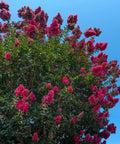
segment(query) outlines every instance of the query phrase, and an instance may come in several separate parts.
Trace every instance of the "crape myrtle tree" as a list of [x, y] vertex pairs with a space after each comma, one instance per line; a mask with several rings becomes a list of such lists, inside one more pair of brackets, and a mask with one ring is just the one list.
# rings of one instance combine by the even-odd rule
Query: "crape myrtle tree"
[[[22, 18], [22, 21], [14, 22], [15, 21], [10, 22], [11, 15], [9, 11], [9, 5], [2, 1], [0, 4], [0, 17], [3, 21], [0, 25], [0, 30], [1, 34], [0, 41], [0, 143], [9, 144], [32, 144], [36, 143], [47, 144], [105, 144], [107, 139], [111, 134], [116, 132], [116, 127], [113, 123], [109, 123], [109, 110], [115, 106], [119, 99], [114, 97], [120, 93], [120, 88], [116, 83], [120, 74], [119, 65], [117, 64], [117, 60], [107, 62], [108, 55], [103, 53], [107, 46], [107, 42], [95, 42], [95, 37], [99, 36], [101, 32], [99, 28], [89, 28], [83, 33], [82, 33], [78, 24], [76, 27], [77, 19], [77, 15], [69, 15], [66, 27], [62, 28], [61, 26], [63, 21], [59, 12], [56, 17], [54, 17], [50, 26], [47, 26], [48, 16], [40, 6], [33, 11], [30, 7], [25, 6], [18, 10], [18, 17]], [[85, 35], [83, 39], [80, 39], [81, 35]], [[95, 52], [99, 55], [94, 56]]]

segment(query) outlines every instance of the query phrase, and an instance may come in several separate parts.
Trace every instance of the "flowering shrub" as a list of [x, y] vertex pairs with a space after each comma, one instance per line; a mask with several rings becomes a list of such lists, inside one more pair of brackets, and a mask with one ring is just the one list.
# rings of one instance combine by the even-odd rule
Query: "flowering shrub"
[[[117, 60], [107, 61], [108, 56], [102, 52], [107, 48], [107, 42], [99, 42], [95, 43], [95, 37], [100, 35], [101, 32], [99, 28], [89, 28], [83, 33], [81, 31], [79, 26], [75, 26], [77, 22], [77, 15], [70, 15], [67, 20], [67, 26], [62, 29], [61, 27], [63, 20], [60, 13], [54, 17], [50, 26], [47, 26], [48, 16], [41, 8], [40, 6], [33, 11], [33, 10], [25, 6], [18, 10], [18, 16], [24, 20], [10, 23], [10, 18], [9, 5], [2, 1], [0, 4], [0, 18], [7, 23], [0, 24], [0, 32], [4, 34], [0, 38], [0, 115], [0, 143], [27, 144], [37, 143], [46, 144], [46, 143], [53, 144], [98, 144], [105, 144], [107, 139], [111, 134], [116, 132], [116, 127], [113, 123], [109, 124], [109, 109], [114, 107], [119, 100], [116, 96], [120, 93], [120, 88], [116, 83], [120, 75], [119, 65], [117, 64]], [[84, 39], [80, 40], [82, 33], [85, 37]], [[98, 57], [93, 55], [98, 52]], [[70, 31], [72, 35], [69, 36]]]

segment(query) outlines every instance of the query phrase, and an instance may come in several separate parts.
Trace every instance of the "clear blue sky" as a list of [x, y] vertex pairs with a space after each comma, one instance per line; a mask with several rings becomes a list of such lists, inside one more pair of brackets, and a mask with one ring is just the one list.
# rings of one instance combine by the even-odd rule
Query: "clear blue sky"
[[[120, 63], [120, 35], [120, 0], [3, 0], [10, 5], [10, 11], [12, 15], [11, 20], [12, 20], [16, 21], [20, 19], [17, 16], [17, 10], [19, 9], [23, 6], [30, 6], [30, 8], [34, 10], [39, 6], [41, 6], [42, 10], [43, 10], [49, 14], [48, 26], [51, 22], [53, 17], [56, 16], [59, 11], [64, 21], [63, 25], [66, 25], [66, 21], [69, 14], [78, 14], [78, 21], [77, 23], [80, 27], [82, 31], [83, 32], [90, 27], [99, 27], [102, 31], [102, 33], [97, 39], [98, 42], [102, 41], [103, 42], [108, 42], [108, 46], [106, 50], [104, 52], [109, 55], [108, 60], [116, 60], [117, 58], [119, 65]], [[116, 127], [117, 125], [117, 130], [116, 134], [112, 134], [108, 140], [107, 139], [107, 144], [120, 144], [120, 101], [114, 108], [110, 110], [110, 119], [111, 123], [115, 123]], [[120, 86], [120, 81], [118, 83]]]

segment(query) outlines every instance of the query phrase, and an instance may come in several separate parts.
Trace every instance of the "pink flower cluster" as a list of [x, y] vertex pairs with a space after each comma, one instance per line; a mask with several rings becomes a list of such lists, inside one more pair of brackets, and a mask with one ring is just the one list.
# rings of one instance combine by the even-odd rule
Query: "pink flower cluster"
[[92, 69], [90, 70], [94, 73], [92, 74], [96, 76], [96, 77], [100, 77], [103, 76], [103, 69], [101, 65], [99, 66], [94, 65]]
[[96, 56], [91, 56], [91, 61], [95, 64], [96, 62], [99, 66], [100, 65], [105, 62], [107, 62], [108, 55], [104, 54], [102, 53], [104, 52], [102, 52], [97, 55], [99, 56], [94, 57]]
[[87, 51], [89, 52], [93, 52], [95, 48], [93, 44], [94, 43], [94, 39], [90, 40], [89, 40], [85, 43], [87, 46]]
[[[100, 144], [101, 140], [101, 137], [97, 137], [99, 136], [96, 134], [92, 137], [92, 135], [91, 137], [89, 133], [87, 134], [86, 135], [82, 140], [81, 138], [80, 140], [79, 135], [75, 134], [74, 137], [75, 144], [80, 144], [80, 142], [88, 142], [90, 144], [94, 143], [95, 144]], [[80, 130], [79, 134], [82, 136], [84, 134], [84, 130]]]
[[[103, 118], [107, 118], [109, 115], [108, 111], [104, 112], [99, 112], [96, 117], [98, 122], [98, 123], [103, 121]], [[105, 127], [108, 123], [108, 122], [107, 120], [104, 124]]]
[[58, 23], [58, 24], [62, 25], [63, 21], [63, 20], [60, 13], [58, 13], [57, 16], [54, 17], [54, 19], [57, 19]]
[[71, 93], [73, 92], [73, 90], [72, 86], [69, 86], [68, 88], [68, 92]]
[[106, 87], [102, 88], [104, 89], [99, 89], [98, 91], [97, 86], [94, 86], [92, 89], [93, 92], [95, 92], [95, 94], [93, 94], [88, 98], [89, 102], [91, 105], [95, 105], [99, 102], [101, 102], [102, 103], [104, 99], [104, 98], [106, 95], [107, 91], [108, 91]]
[[10, 52], [8, 53], [4, 56], [5, 59], [10, 60], [11, 60], [11, 53]]
[[54, 93], [58, 93], [59, 91], [57, 86], [56, 85], [53, 89]]
[[24, 88], [23, 84], [20, 84], [18, 88], [17, 87], [15, 91], [14, 91], [16, 95], [16, 97], [20, 96], [25, 97], [28, 95], [29, 91], [29, 90]]
[[67, 25], [68, 29], [73, 30], [75, 25], [77, 22], [77, 15], [72, 16], [74, 15], [69, 15], [68, 20], [67, 18], [68, 27]]
[[2, 0], [0, 4], [0, 9], [5, 8], [3, 9], [9, 10], [9, 5]]
[[24, 6], [24, 7], [21, 8], [23, 9], [19, 9], [18, 12], [18, 17], [28, 20], [32, 20], [33, 16], [34, 18], [34, 14], [33, 10], [28, 7]]
[[1, 27], [1, 31], [3, 32], [10, 31], [8, 30], [9, 26], [9, 24], [8, 26], [5, 22]]
[[100, 49], [102, 51], [106, 49], [108, 43], [106, 41], [105, 43], [99, 42], [101, 43], [96, 43], [95, 47], [96, 49]]
[[115, 127], [113, 123], [112, 123], [107, 126], [107, 130], [112, 133], [116, 133], [116, 125]]
[[[112, 95], [108, 95], [107, 97], [107, 93], [108, 91], [107, 87], [102, 88], [104, 89], [99, 89], [98, 91], [97, 86], [93, 86], [92, 89], [92, 91], [95, 93], [91, 95], [88, 99], [89, 103], [93, 106], [95, 106], [92, 110], [97, 113], [99, 110], [101, 106], [108, 105], [106, 106], [110, 108], [114, 106], [115, 106], [115, 105], [118, 101], [120, 99], [113, 99], [113, 96]], [[96, 106], [94, 105], [99, 104]]]
[[61, 17], [60, 13], [56, 14], [58, 15], [54, 17], [51, 24], [47, 27], [48, 16], [47, 13], [46, 13], [42, 10], [41, 9], [40, 5], [39, 7], [34, 10], [36, 11], [34, 11], [28, 7], [22, 7], [22, 9], [19, 9], [18, 12], [18, 16], [23, 18], [24, 19], [23, 23], [29, 23], [28, 26], [29, 27], [23, 27], [23, 28], [28, 36], [31, 38], [35, 39], [36, 37], [37, 36], [42, 33], [44, 38], [44, 36], [46, 33], [48, 37], [51, 38], [54, 36], [58, 36], [62, 31], [61, 29], [60, 31], [60, 25], [62, 24], [63, 20]]
[[34, 133], [32, 137], [32, 141], [39, 141], [39, 138], [37, 133]]
[[101, 105], [99, 104], [93, 108], [92, 107], [92, 112], [93, 110], [96, 114], [98, 112], [101, 107]]
[[21, 99], [17, 101], [19, 102], [15, 103], [16, 108], [20, 110], [21, 110], [22, 113], [28, 112], [29, 104], [29, 103], [25, 101], [31, 100], [31, 104], [32, 103], [37, 100], [36, 99], [36, 98], [34, 94], [33, 93], [32, 91], [28, 96], [29, 90], [24, 88], [23, 84], [21, 84], [18, 88], [17, 87], [15, 91], [14, 91], [16, 95], [16, 97], [20, 96], [18, 97], [24, 97]]
[[47, 26], [47, 34], [49, 38], [52, 38], [54, 36], [58, 36], [58, 34], [59, 34], [63, 31], [59, 29], [58, 19], [57, 21], [57, 19], [53, 19], [51, 24], [48, 28]]
[[19, 99], [17, 103], [15, 103], [16, 108], [20, 110], [21, 110], [22, 113], [28, 112], [29, 104], [27, 101], [26, 104], [22, 98], [20, 101]]
[[110, 134], [107, 130], [103, 130], [101, 133], [101, 137], [105, 139], [108, 139], [110, 135]]
[[71, 118], [70, 122], [74, 124], [76, 122], [76, 118]]
[[1, 11], [0, 12], [0, 17], [3, 21], [8, 20], [9, 20], [11, 15], [9, 11], [9, 5], [7, 4], [3, 1], [1, 1], [0, 6]]
[[53, 98], [54, 92], [53, 90], [50, 90], [47, 96], [46, 94], [42, 99], [42, 102], [47, 104], [51, 104], [54, 100]]
[[92, 105], [96, 105], [98, 103], [98, 99], [97, 97], [96, 99], [94, 94], [92, 95], [88, 98], [90, 104]]
[[[94, 76], [95, 75], [97, 77], [101, 77], [105, 75], [111, 67], [110, 66], [107, 62], [102, 62], [103, 63], [100, 65], [96, 65], [98, 64], [96, 62], [95, 64], [92, 68], [91, 70]], [[102, 63], [100, 62], [102, 61], [98, 61], [99, 64]], [[93, 60], [95, 60], [94, 57]], [[96, 59], [99, 60], [101, 59]], [[103, 60], [104, 60], [104, 59], [103, 58]]]
[[67, 77], [64, 76], [63, 79], [63, 84], [68, 85], [69, 85], [70, 82], [69, 81], [67, 78]]
[[51, 83], [47, 83], [46, 87], [49, 88], [51, 88]]
[[73, 34], [75, 38], [79, 39], [82, 33], [82, 31], [80, 29], [79, 24], [77, 27], [72, 30], [72, 34]]
[[40, 27], [45, 28], [46, 28], [47, 24], [47, 20], [45, 14], [45, 13], [42, 9], [40, 12], [36, 14], [35, 19], [36, 22], [39, 23]]
[[36, 98], [34, 94], [33, 93], [32, 91], [29, 95], [29, 97], [31, 101], [32, 104], [34, 101], [36, 101]]
[[54, 117], [54, 121], [57, 123], [59, 123], [61, 121], [62, 117], [62, 116], [59, 115], [59, 116]]
[[90, 28], [87, 30], [86, 30], [84, 34], [86, 38], [93, 36], [97, 34], [96, 31]]
[[26, 27], [24, 26], [23, 28], [28, 36], [31, 38], [34, 38], [36, 33], [36, 29], [37, 30], [35, 25], [33, 24], [28, 24], [28, 27]]
[[[53, 97], [54, 93], [60, 92], [59, 91], [57, 86], [56, 85], [53, 89], [48, 92], [48, 95], [43, 96], [42, 101], [42, 102], [46, 104], [50, 104], [54, 101]], [[51, 88], [51, 83], [48, 83], [47, 86], [49, 88]]]

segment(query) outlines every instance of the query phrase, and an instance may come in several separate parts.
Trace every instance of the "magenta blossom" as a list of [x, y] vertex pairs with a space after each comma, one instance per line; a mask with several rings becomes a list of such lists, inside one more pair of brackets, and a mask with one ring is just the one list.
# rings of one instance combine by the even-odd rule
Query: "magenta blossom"
[[11, 53], [10, 52], [8, 53], [4, 56], [5, 59], [10, 60], [11, 60]]
[[51, 88], [51, 83], [47, 83], [46, 87], [49, 88]]
[[84, 34], [86, 38], [96, 35], [96, 33], [94, 29], [93, 31], [90, 27], [88, 30], [86, 30]]
[[34, 133], [32, 137], [32, 141], [39, 141], [38, 134], [36, 133]]
[[36, 98], [34, 94], [33, 93], [32, 91], [29, 96], [30, 96], [31, 103], [32, 103], [37, 100], [36, 99]]
[[73, 92], [73, 90], [72, 86], [69, 86], [68, 88], [68, 92], [71, 93]]
[[0, 12], [0, 17], [3, 21], [8, 20], [10, 19], [11, 13], [5, 9], [3, 8]]
[[62, 116], [59, 115], [59, 116], [54, 117], [54, 122], [55, 120], [57, 124], [58, 123], [61, 121], [62, 117]]

